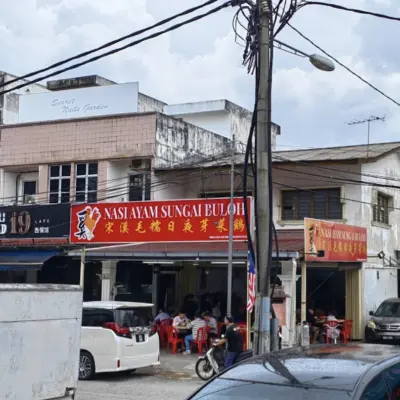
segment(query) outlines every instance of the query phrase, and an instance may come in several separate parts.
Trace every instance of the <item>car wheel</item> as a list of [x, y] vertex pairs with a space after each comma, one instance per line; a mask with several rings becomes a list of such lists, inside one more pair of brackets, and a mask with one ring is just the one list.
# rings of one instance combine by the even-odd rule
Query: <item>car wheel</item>
[[88, 352], [84, 351], [80, 351], [79, 372], [79, 379], [82, 380], [88, 380], [92, 378], [94, 376], [95, 372], [95, 364], [93, 356]]

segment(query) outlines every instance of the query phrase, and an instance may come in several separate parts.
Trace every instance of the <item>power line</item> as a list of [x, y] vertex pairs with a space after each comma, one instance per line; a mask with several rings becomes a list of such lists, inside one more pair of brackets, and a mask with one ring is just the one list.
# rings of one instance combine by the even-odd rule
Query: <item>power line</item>
[[367, 15], [379, 18], [395, 21], [400, 21], [400, 17], [395, 17], [385, 14], [377, 13], [365, 10], [345, 7], [340, 5], [329, 3], [314, 1], [307, 1], [299, 5], [298, 9], [300, 9], [308, 5], [318, 5], [336, 9], [344, 11], [351, 12], [363, 15]]
[[74, 56], [55, 63], [49, 66], [32, 72], [17, 78], [13, 79], [2, 84], [0, 84], [0, 88], [31, 77], [38, 74], [43, 73], [60, 66], [72, 61], [88, 56], [94, 53], [114, 45], [123, 41], [127, 39], [132, 38], [139, 35], [172, 21], [178, 18], [192, 13], [198, 10], [214, 3], [219, 0], [208, 0], [200, 5], [188, 9], [184, 11], [162, 20], [150, 26], [136, 31], [132, 33], [126, 35], [95, 48], [78, 54]]
[[352, 70], [333, 56], [319, 46], [313, 41], [307, 37], [296, 28], [289, 23], [286, 24], [303, 38], [324, 54], [357, 78], [374, 90], [392, 102], [398, 106], [400, 106], [400, 103], [391, 97], [375, 86], [365, 79], [360, 75]]
[[315, 168], [315, 169], [331, 171], [337, 173], [341, 173], [354, 175], [364, 177], [369, 177], [377, 179], [386, 180], [396, 181], [400, 181], [400, 176], [396, 177], [394, 176], [390, 177], [386, 175], [378, 175], [371, 173], [363, 173], [352, 171], [347, 170], [343, 170], [336, 168], [319, 165], [315, 165], [315, 163], [304, 161], [294, 161], [291, 159], [287, 158], [274, 154], [273, 156], [277, 161], [286, 162], [292, 164], [308, 166]]
[[180, 23], [174, 25], [161, 31], [154, 33], [143, 38], [129, 43], [125, 45], [90, 58], [87, 60], [77, 63], [65, 68], [61, 69], [19, 85], [11, 89], [7, 89], [1, 93], [4, 94], [14, 91], [49, 78], [85, 65], [114, 54], [135, 46], [141, 43], [157, 37], [169, 32], [173, 31], [181, 27], [204, 18], [217, 12], [223, 9], [236, 4], [235, 0], [231, 0], [224, 3], [219, 6], [212, 9], [207, 12], [198, 15]]

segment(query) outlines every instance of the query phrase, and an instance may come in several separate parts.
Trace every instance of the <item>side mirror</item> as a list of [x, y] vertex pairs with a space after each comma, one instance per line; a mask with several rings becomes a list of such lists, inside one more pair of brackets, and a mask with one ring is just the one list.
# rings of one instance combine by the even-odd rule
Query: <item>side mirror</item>
[[369, 311], [369, 315], [372, 316], [374, 315], [374, 312], [373, 311]]

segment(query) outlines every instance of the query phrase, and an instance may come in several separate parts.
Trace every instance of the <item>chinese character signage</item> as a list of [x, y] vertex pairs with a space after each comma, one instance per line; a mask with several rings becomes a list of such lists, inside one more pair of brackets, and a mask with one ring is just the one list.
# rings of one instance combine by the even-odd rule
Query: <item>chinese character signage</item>
[[52, 238], [61, 238], [69, 236], [70, 218], [70, 204], [52, 204], [50, 205], [31, 205], [0, 207], [0, 240], [7, 239], [29, 239]]
[[[71, 230], [70, 239], [71, 243], [103, 243], [168, 242], [211, 241], [209, 240], [226, 241], [229, 237], [229, 220], [230, 198], [214, 198], [212, 199], [198, 199], [159, 201], [84, 204], [71, 206]], [[233, 233], [235, 242], [247, 240], [244, 211], [244, 203], [242, 198], [234, 198], [234, 220]], [[249, 213], [251, 214], [252, 199], [248, 198], [248, 205]]]
[[[367, 232], [366, 228], [313, 219], [304, 218], [305, 238], [305, 261], [335, 262], [360, 262], [367, 261]], [[324, 257], [317, 257], [318, 251], [324, 251]]]

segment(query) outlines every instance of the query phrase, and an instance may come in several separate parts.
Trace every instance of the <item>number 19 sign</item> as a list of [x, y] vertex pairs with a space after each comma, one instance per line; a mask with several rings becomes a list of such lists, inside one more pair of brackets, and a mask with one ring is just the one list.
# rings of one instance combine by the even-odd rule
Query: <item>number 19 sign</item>
[[[230, 198], [214, 198], [212, 199], [195, 199], [181, 200], [86, 204], [72, 205], [71, 210], [71, 216], [70, 239], [71, 243], [110, 243], [159, 242], [187, 242], [226, 241], [229, 237]], [[233, 237], [235, 241], [246, 241], [247, 237], [244, 202], [242, 198], [234, 198], [233, 216], [234, 214]], [[252, 198], [248, 198], [247, 203], [249, 214], [249, 220], [252, 221]]]

